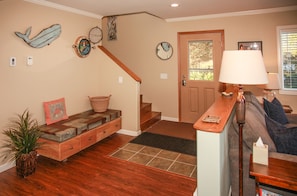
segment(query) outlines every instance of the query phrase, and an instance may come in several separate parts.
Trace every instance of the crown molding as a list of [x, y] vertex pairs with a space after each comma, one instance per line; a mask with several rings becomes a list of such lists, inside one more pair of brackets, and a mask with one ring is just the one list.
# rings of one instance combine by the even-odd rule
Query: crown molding
[[95, 14], [90, 12], [84, 11], [77, 9], [66, 6], [65, 6], [58, 4], [50, 2], [43, 0], [24, 0], [24, 1], [40, 5], [57, 9], [62, 10], [64, 11], [73, 13], [90, 17], [94, 18], [101, 19], [103, 16]]
[[281, 12], [297, 10], [297, 6], [288, 6], [286, 7], [282, 7], [266, 9], [254, 10], [245, 11], [237, 12], [232, 12], [219, 14], [215, 14], [198, 16], [189, 17], [173, 18], [165, 19], [166, 22], [176, 22], [187, 21], [200, 20], [207, 19], [220, 18], [227, 17], [242, 16], [249, 15], [266, 14], [270, 13]]

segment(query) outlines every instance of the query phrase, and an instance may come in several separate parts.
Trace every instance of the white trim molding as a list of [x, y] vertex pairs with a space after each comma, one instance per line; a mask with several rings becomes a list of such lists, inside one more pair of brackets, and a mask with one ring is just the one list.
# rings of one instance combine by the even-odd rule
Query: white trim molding
[[178, 118], [169, 117], [163, 116], [161, 116], [161, 120], [173, 121], [174, 122], [179, 122]]
[[40, 5], [57, 9], [73, 13], [90, 17], [100, 19], [104, 16], [99, 15], [89, 12], [73, 8], [66, 6], [65, 6], [58, 4], [43, 0], [24, 0], [24, 1]]
[[135, 131], [127, 130], [123, 129], [119, 129], [121, 130], [117, 131], [117, 133], [131, 136], [137, 136], [141, 134], [141, 130]]
[[167, 22], [175, 22], [188, 21], [199, 20], [217, 18], [229, 17], [240, 16], [248, 15], [265, 14], [279, 12], [281, 12], [297, 10], [297, 6], [289, 6], [285, 7], [282, 7], [266, 9], [253, 10], [237, 12], [231, 12], [219, 14], [214, 14], [198, 16], [188, 17], [175, 18], [171, 18], [164, 20]]
[[1, 173], [13, 167], [15, 167], [15, 161], [11, 161], [13, 162], [8, 162], [1, 165], [0, 166], [0, 173]]

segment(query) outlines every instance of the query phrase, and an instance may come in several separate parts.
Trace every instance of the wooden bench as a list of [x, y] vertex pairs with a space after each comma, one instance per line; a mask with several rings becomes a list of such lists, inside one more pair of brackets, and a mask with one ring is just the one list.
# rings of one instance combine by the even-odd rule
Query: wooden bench
[[38, 148], [38, 154], [58, 161], [64, 161], [69, 157], [94, 144], [111, 135], [121, 129], [121, 111], [117, 110], [108, 110], [102, 113], [96, 113], [90, 110], [82, 113], [71, 116], [66, 120], [61, 121], [50, 125], [42, 125], [40, 128], [43, 134], [38, 141], [44, 143], [39, 150]]

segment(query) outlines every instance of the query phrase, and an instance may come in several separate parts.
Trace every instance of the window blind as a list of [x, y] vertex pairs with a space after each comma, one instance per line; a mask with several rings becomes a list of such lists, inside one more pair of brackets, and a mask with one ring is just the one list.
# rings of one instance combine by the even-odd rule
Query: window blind
[[282, 72], [281, 76], [282, 80], [282, 89], [287, 90], [297, 90], [297, 28], [292, 28], [288, 29], [281, 29], [280, 32], [280, 50], [281, 68]]

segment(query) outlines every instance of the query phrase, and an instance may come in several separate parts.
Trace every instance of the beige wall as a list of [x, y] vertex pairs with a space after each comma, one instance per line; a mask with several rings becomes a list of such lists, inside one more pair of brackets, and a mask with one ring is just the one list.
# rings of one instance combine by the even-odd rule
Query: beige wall
[[[277, 72], [277, 55], [276, 26], [281, 25], [289, 25], [297, 23], [297, 11], [290, 11], [286, 12], [279, 12], [275, 13], [228, 17], [195, 20], [191, 21], [167, 22], [163, 20], [146, 14], [142, 14], [119, 16], [117, 19], [118, 41], [111, 41], [103, 40], [103, 45], [119, 58], [123, 60], [126, 64], [142, 78], [141, 92], [144, 96], [144, 101], [153, 102], [153, 109], [162, 112], [162, 116], [174, 119], [178, 119], [178, 57], [177, 34], [179, 32], [195, 31], [214, 30], [223, 29], [225, 32], [225, 50], [237, 50], [237, 41], [263, 41], [263, 58], [268, 72]], [[173, 57], [170, 60], [164, 61], [158, 59], [155, 54], [155, 46], [162, 41], [168, 41], [173, 45], [174, 51]], [[297, 113], [297, 107], [296, 96], [282, 95], [277, 96], [284, 104], [289, 104], [293, 108], [295, 113]], [[160, 73], [168, 73], [168, 80], [160, 79]], [[255, 88], [250, 89], [257, 94], [261, 94], [261, 90]], [[103, 28], [106, 32], [106, 18], [102, 21]]]
[[[0, 1], [1, 27], [1, 42], [3, 45], [0, 55], [1, 75], [1, 110], [0, 123], [1, 127], [6, 124], [8, 117], [12, 116], [16, 113], [20, 113], [27, 108], [42, 122], [44, 121], [42, 102], [59, 98], [65, 96], [68, 114], [73, 114], [90, 107], [86, 95], [93, 95], [99, 92], [98, 86], [89, 84], [98, 84], [100, 80], [96, 77], [101, 68], [93, 61], [98, 61], [95, 50], [91, 52], [88, 58], [79, 58], [76, 54], [72, 47], [78, 36], [87, 35], [89, 29], [99, 24], [100, 20], [69, 13], [29, 3], [20, 0]], [[49, 45], [39, 49], [30, 47], [21, 39], [14, 34], [15, 30], [24, 33], [29, 26], [32, 26], [30, 38], [34, 37], [42, 30], [56, 23], [61, 24], [62, 32], [59, 38], [54, 41]], [[16, 57], [17, 61], [16, 67], [9, 67], [9, 57]], [[33, 56], [33, 66], [27, 66], [26, 62], [26, 56]]]
[[[123, 116], [122, 128], [133, 131], [139, 131], [139, 84], [133, 80], [107, 57], [97, 48], [92, 50], [87, 58], [79, 58], [72, 47], [77, 37], [84, 35], [87, 36], [89, 29], [95, 26], [101, 26], [101, 20], [38, 5], [26, 2], [22, 0], [11, 0], [7, 1], [0, 1], [1, 32], [0, 33], [1, 46], [0, 61], [0, 81], [1, 99], [0, 106], [1, 110], [0, 121], [0, 133], [7, 125], [10, 118], [15, 116], [16, 113], [22, 113], [27, 107], [40, 124], [45, 123], [42, 102], [64, 97], [66, 101], [67, 114], [71, 115], [91, 109], [88, 98], [88, 96], [108, 95], [112, 94], [110, 104], [110, 108], [118, 109], [122, 110]], [[62, 28], [62, 32], [59, 38], [54, 41], [49, 45], [39, 49], [30, 47], [21, 39], [16, 36], [13, 32], [18, 31], [24, 33], [29, 26], [32, 26], [31, 38], [38, 34], [40, 31], [56, 23], [61, 24]], [[17, 61], [16, 67], [9, 67], [9, 61], [10, 57], [16, 57]], [[27, 66], [26, 62], [26, 56], [33, 56], [33, 66]], [[121, 84], [117, 83], [119, 75], [123, 77], [124, 82]], [[4, 137], [0, 134], [0, 146]]]

